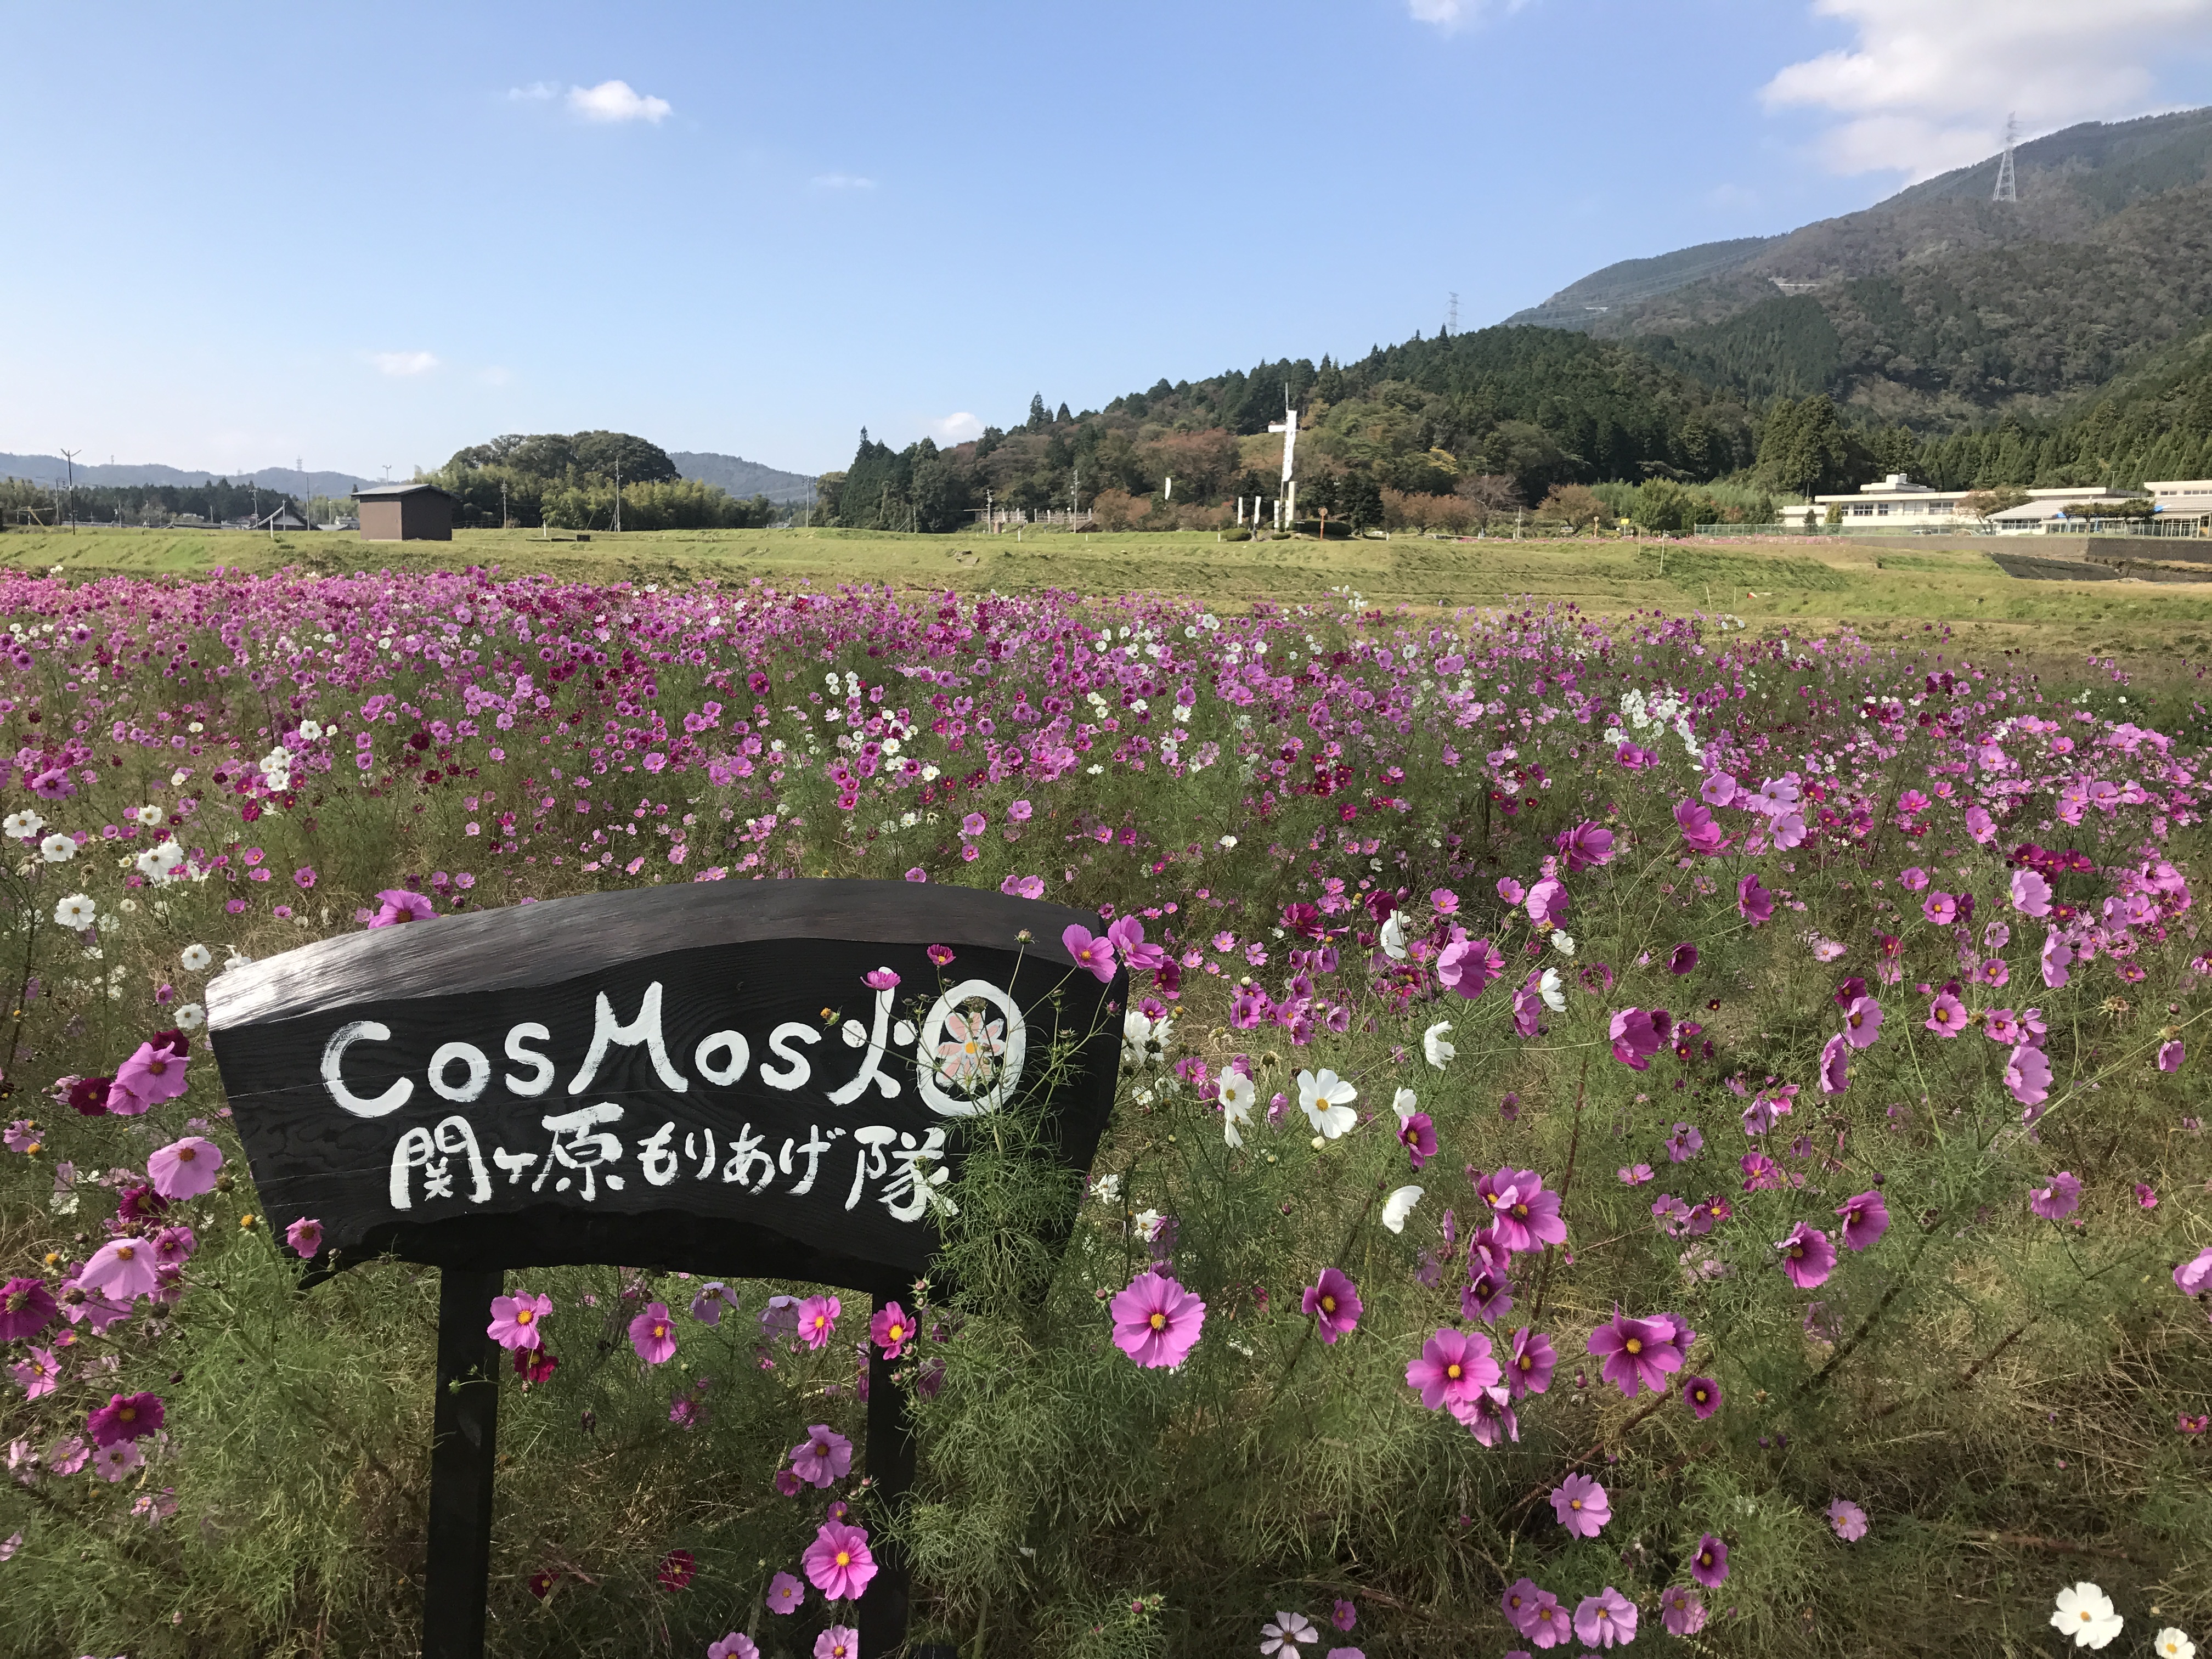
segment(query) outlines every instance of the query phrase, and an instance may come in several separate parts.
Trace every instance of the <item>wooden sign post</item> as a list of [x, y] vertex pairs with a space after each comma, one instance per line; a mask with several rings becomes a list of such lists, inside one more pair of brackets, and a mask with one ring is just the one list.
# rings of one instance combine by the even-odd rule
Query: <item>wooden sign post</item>
[[[425, 1659], [476, 1659], [483, 1644], [498, 1382], [488, 1312], [508, 1269], [590, 1262], [825, 1283], [889, 1298], [928, 1271], [967, 1123], [1018, 1102], [1041, 1113], [1048, 1143], [1073, 1174], [1086, 1170], [1111, 1109], [1127, 977], [1101, 982], [1060, 941], [1084, 913], [988, 892], [903, 882], [798, 881], [702, 884], [577, 897], [389, 927], [327, 940], [224, 973], [208, 991], [211, 1042], [272, 1230], [309, 1218], [323, 1224], [325, 1270], [386, 1256], [440, 1266], [441, 1284], [423, 1642]], [[905, 1403], [879, 1356], [872, 1358], [866, 1465], [887, 1507], [899, 1501], [913, 1475]], [[902, 1555], [888, 1539], [860, 1609], [864, 1655], [888, 1654], [904, 1638], [908, 1592]]]

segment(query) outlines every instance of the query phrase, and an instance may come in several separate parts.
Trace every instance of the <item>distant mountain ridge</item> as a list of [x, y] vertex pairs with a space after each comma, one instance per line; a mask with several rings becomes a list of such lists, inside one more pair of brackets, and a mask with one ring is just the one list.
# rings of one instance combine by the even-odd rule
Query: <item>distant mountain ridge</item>
[[1706, 245], [1604, 268], [1511, 319], [1632, 341], [1671, 366], [1750, 399], [1826, 392], [1863, 418], [1954, 430], [2005, 414], [2047, 415], [2079, 402], [2139, 362], [2212, 320], [2212, 108], [2116, 123], [2086, 123], [2017, 147], [2017, 203], [1992, 201], [1998, 157], [1927, 180], [1861, 212], [1816, 222], [1784, 235]]
[[809, 505], [816, 499], [816, 479], [811, 475], [789, 472], [732, 456], [712, 453], [665, 452], [683, 477], [715, 485], [742, 500], [759, 494], [777, 505]]
[[[88, 486], [198, 485], [217, 479], [252, 485], [295, 496], [312, 495], [342, 496], [363, 485], [377, 482], [341, 471], [273, 467], [242, 472], [213, 469], [184, 470], [157, 464], [91, 464], [79, 459], [73, 469], [76, 483]], [[58, 485], [68, 481], [70, 471], [62, 456], [0, 453], [0, 477], [21, 477], [41, 484]]]

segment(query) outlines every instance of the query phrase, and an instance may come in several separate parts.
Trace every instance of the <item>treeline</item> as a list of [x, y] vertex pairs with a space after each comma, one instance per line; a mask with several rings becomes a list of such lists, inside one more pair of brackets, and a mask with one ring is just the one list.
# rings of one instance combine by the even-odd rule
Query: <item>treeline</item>
[[198, 485], [59, 486], [11, 478], [0, 482], [0, 509], [12, 523], [29, 514], [47, 523], [73, 516], [78, 522], [127, 525], [167, 525], [189, 514], [213, 525], [264, 517], [283, 507], [304, 517], [298, 498], [252, 484], [216, 478]]
[[715, 485], [683, 478], [664, 449], [634, 434], [598, 430], [574, 434], [507, 434], [457, 451], [444, 466], [426, 477], [459, 498], [459, 519], [464, 524], [499, 525], [502, 520], [523, 526], [604, 531], [614, 525], [618, 477], [621, 527], [626, 531], [764, 527], [786, 515], [763, 495], [742, 501]]

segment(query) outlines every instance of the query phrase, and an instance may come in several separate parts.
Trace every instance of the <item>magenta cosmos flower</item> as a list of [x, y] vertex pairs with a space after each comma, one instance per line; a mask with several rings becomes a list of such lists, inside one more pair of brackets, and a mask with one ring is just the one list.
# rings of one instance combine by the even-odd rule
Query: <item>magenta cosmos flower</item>
[[[538, 1351], [543, 1346], [542, 1321], [554, 1310], [550, 1296], [520, 1291], [514, 1295], [495, 1297], [489, 1304], [490, 1317], [486, 1334], [507, 1351]], [[631, 1328], [635, 1341], [635, 1325]]]
[[842, 1313], [842, 1302], [835, 1296], [815, 1296], [807, 1298], [798, 1305], [796, 1333], [811, 1350], [820, 1351], [834, 1336], [836, 1321]]
[[769, 1611], [780, 1615], [792, 1614], [805, 1601], [805, 1587], [799, 1578], [785, 1571], [778, 1571], [772, 1578], [766, 1597]]
[[1430, 1114], [1415, 1111], [1401, 1121], [1397, 1136], [1408, 1152], [1412, 1169], [1416, 1172], [1420, 1170], [1427, 1160], [1437, 1154], [1438, 1145]]
[[1704, 1627], [1707, 1614], [1698, 1592], [1686, 1587], [1677, 1586], [1668, 1589], [1662, 1599], [1662, 1623], [1669, 1633], [1680, 1638], [1698, 1633]]
[[1364, 1308], [1354, 1282], [1334, 1266], [1323, 1270], [1316, 1284], [1305, 1288], [1301, 1304], [1304, 1312], [1316, 1316], [1324, 1344], [1334, 1344], [1340, 1336], [1355, 1329]]
[[1536, 883], [1526, 895], [1525, 909], [1532, 924], [1540, 928], [1554, 928], [1562, 927], [1571, 902], [1564, 884], [1554, 878], [1547, 878]]
[[1966, 1012], [1962, 1002], [1948, 992], [1937, 994], [1931, 1002], [1929, 1018], [1923, 1023], [1924, 1028], [1947, 1039], [1957, 1036], [1966, 1026]]
[[1842, 1219], [1842, 1243], [1855, 1251], [1863, 1251], [1876, 1243], [1887, 1231], [1891, 1219], [1880, 1192], [1870, 1190], [1851, 1197], [1834, 1212]]
[[866, 1529], [841, 1522], [829, 1522], [818, 1528], [816, 1540], [805, 1551], [801, 1562], [810, 1582], [830, 1601], [857, 1599], [877, 1571]]
[[404, 890], [385, 890], [376, 894], [380, 908], [366, 924], [370, 928], [378, 928], [435, 918], [435, 910], [432, 901], [426, 896]]
[[1422, 1405], [1431, 1410], [1455, 1407], [1471, 1407], [1479, 1391], [1499, 1383], [1503, 1371], [1492, 1355], [1491, 1340], [1485, 1334], [1439, 1327], [1424, 1346], [1421, 1354], [1408, 1364], [1406, 1375], [1407, 1384], [1419, 1394]]
[[707, 1659], [759, 1659], [759, 1650], [750, 1638], [741, 1632], [732, 1632], [707, 1648]]
[[2052, 1073], [2047, 1056], [2039, 1048], [2023, 1042], [2010, 1051], [2003, 1075], [2003, 1081], [2017, 1103], [2030, 1109], [2042, 1105], [2048, 1098]]
[[2032, 1190], [2030, 1208], [2038, 1217], [2056, 1221], [2069, 1215], [2078, 1207], [2082, 1188], [2081, 1181], [2069, 1172], [2061, 1172], [2045, 1187]]
[[94, 1409], [88, 1417], [88, 1431], [95, 1446], [105, 1447], [154, 1435], [161, 1430], [166, 1414], [162, 1400], [149, 1392], [129, 1395], [112, 1395], [108, 1405]]
[[2185, 1056], [2185, 1044], [2178, 1039], [2162, 1043], [2157, 1053], [2157, 1069], [2162, 1073], [2171, 1073], [2178, 1071], [2184, 1062]]
[[1923, 915], [1930, 923], [1939, 927], [1948, 927], [1958, 918], [1958, 902], [1953, 896], [1940, 890], [1928, 892], [1922, 904]]
[[1613, 1055], [1619, 1062], [1639, 1072], [1648, 1069], [1652, 1057], [1666, 1046], [1672, 1026], [1672, 1017], [1665, 1011], [1631, 1007], [1613, 1013], [1609, 1026]]
[[1203, 1301], [1167, 1275], [1145, 1271], [1113, 1297], [1109, 1306], [1114, 1322], [1113, 1342], [1141, 1367], [1172, 1369], [1180, 1365], [1200, 1338], [1206, 1310]]
[[37, 1334], [56, 1318], [58, 1304], [41, 1279], [15, 1276], [0, 1287], [0, 1341], [15, 1342]]
[[1532, 1170], [1516, 1170], [1507, 1165], [1477, 1181], [1476, 1190], [1488, 1208], [1495, 1241], [1510, 1252], [1528, 1252], [1565, 1240], [1566, 1228], [1559, 1215], [1560, 1194], [1546, 1189], [1540, 1177]]
[[791, 1466], [801, 1480], [823, 1491], [850, 1473], [852, 1460], [852, 1443], [827, 1425], [817, 1424], [808, 1428], [807, 1439], [790, 1449]]
[[1560, 833], [1554, 845], [1565, 857], [1570, 874], [1585, 868], [1608, 863], [1615, 852], [1614, 833], [1593, 821], [1583, 821], [1571, 830]]
[[189, 1136], [155, 1152], [148, 1159], [148, 1174], [155, 1192], [167, 1200], [183, 1200], [196, 1197], [212, 1190], [224, 1159], [222, 1152], [213, 1143], [197, 1136]]
[[1116, 968], [1115, 957], [1110, 939], [1094, 935], [1081, 924], [1071, 924], [1063, 931], [1062, 944], [1077, 965], [1088, 971], [1102, 983], [1112, 981]]
[[1632, 1319], [1621, 1315], [1618, 1309], [1612, 1321], [1597, 1328], [1587, 1342], [1587, 1352], [1601, 1360], [1601, 1375], [1632, 1399], [1645, 1386], [1658, 1393], [1666, 1388], [1665, 1375], [1681, 1370], [1685, 1361], [1679, 1339], [1680, 1324], [1671, 1314], [1649, 1319]]
[[1726, 843], [1726, 838], [1705, 806], [1686, 798], [1674, 807], [1674, 815], [1686, 842], [1693, 852], [1707, 856], [1716, 855]]
[[1577, 1606], [1574, 1617], [1575, 1633], [1582, 1642], [1595, 1647], [1607, 1647], [1633, 1642], [1638, 1620], [1636, 1607], [1612, 1585], [1607, 1585], [1597, 1595], [1585, 1598]]
[[1556, 1353], [1547, 1334], [1533, 1333], [1528, 1328], [1522, 1328], [1514, 1334], [1504, 1373], [1512, 1398], [1547, 1392], [1556, 1366]]
[[1826, 1233], [1800, 1221], [1786, 1238], [1778, 1242], [1774, 1248], [1782, 1254], [1784, 1268], [1794, 1285], [1800, 1289], [1814, 1289], [1826, 1282], [1835, 1263], [1836, 1253]]
[[1862, 1507], [1847, 1500], [1838, 1498], [1828, 1506], [1826, 1513], [1837, 1536], [1844, 1542], [1855, 1542], [1865, 1535], [1869, 1528], [1868, 1516]]
[[1845, 1010], [1844, 1041], [1853, 1048], [1864, 1049], [1878, 1040], [1885, 1016], [1879, 1002], [1870, 996], [1860, 995], [1850, 1001]]
[[1545, 1592], [1524, 1575], [1509, 1585], [1501, 1597], [1501, 1608], [1509, 1623], [1518, 1632], [1526, 1634], [1537, 1601]]
[[1594, 1538], [1611, 1518], [1608, 1497], [1602, 1485], [1588, 1476], [1574, 1473], [1550, 1494], [1550, 1501], [1559, 1522], [1577, 1537]]
[[1679, 976], [1694, 969], [1699, 959], [1699, 954], [1694, 944], [1685, 942], [1677, 945], [1669, 955], [1668, 966], [1670, 974]]
[[856, 1659], [860, 1650], [859, 1632], [853, 1628], [839, 1624], [833, 1624], [823, 1630], [817, 1638], [812, 1650], [813, 1659]]
[[1729, 1577], [1728, 1548], [1724, 1542], [1713, 1534], [1707, 1533], [1702, 1535], [1691, 1563], [1691, 1576], [1700, 1585], [1707, 1589], [1717, 1588]]
[[1538, 1649], [1547, 1649], [1568, 1642], [1573, 1635], [1571, 1617], [1552, 1592], [1539, 1589], [1528, 1613], [1528, 1620], [1521, 1630]]
[[1755, 874], [1746, 874], [1738, 885], [1737, 905], [1740, 914], [1755, 927], [1771, 920], [1773, 913], [1773, 901], [1771, 896], [1763, 886]]
[[320, 1251], [325, 1232], [323, 1225], [317, 1218], [301, 1218], [292, 1222], [287, 1228], [286, 1237], [288, 1245], [303, 1259], [311, 1259]]
[[677, 1350], [674, 1320], [665, 1304], [656, 1301], [649, 1304], [629, 1325], [629, 1333], [634, 1349], [647, 1364], [659, 1364], [672, 1358]]
[[1341, 1632], [1348, 1632], [1355, 1627], [1358, 1617], [1356, 1604], [1351, 1600], [1345, 1598], [1334, 1598], [1331, 1620], [1334, 1626]]
[[122, 1115], [135, 1115], [179, 1097], [185, 1091], [187, 1058], [181, 1050], [147, 1042], [118, 1067], [107, 1103], [109, 1111]]
[[1698, 1420], [1705, 1420], [1716, 1413], [1722, 1403], [1723, 1395], [1719, 1385], [1712, 1379], [1702, 1376], [1691, 1376], [1685, 1380], [1682, 1389], [1683, 1396]]
[[875, 1346], [883, 1351], [887, 1360], [896, 1360], [904, 1355], [915, 1339], [915, 1324], [898, 1302], [891, 1301], [876, 1311], [871, 1322], [869, 1336]]
[[1439, 982], [1470, 1001], [1480, 996], [1486, 987], [1504, 973], [1504, 961], [1495, 947], [1487, 939], [1462, 939], [1447, 945], [1438, 955], [1437, 971]]
[[1849, 1085], [1849, 1056], [1850, 1052], [1845, 1036], [1839, 1034], [1830, 1036], [1825, 1046], [1821, 1057], [1819, 1080], [1820, 1091], [1824, 1095], [1835, 1096], [1845, 1092]]

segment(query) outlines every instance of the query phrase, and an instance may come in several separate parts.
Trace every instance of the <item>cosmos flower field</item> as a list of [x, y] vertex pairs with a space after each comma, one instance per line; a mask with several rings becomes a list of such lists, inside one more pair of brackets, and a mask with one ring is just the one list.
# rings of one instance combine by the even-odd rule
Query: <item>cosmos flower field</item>
[[[1115, 1117], [1079, 1192], [1040, 1152], [1038, 1097], [975, 1121], [939, 1206], [945, 1271], [884, 1309], [831, 1288], [601, 1267], [516, 1273], [484, 1317], [505, 1353], [490, 1644], [496, 1654], [844, 1655], [885, 1532], [915, 1560], [915, 1634], [969, 1655], [1692, 1653], [2186, 1652], [2212, 1623], [2212, 1164], [2201, 1127], [2212, 941], [2197, 937], [2208, 758], [2111, 663], [2057, 685], [1924, 634], [1917, 650], [1660, 614], [1376, 611], [1358, 598], [1219, 615], [1176, 598], [564, 584], [473, 571], [423, 577], [0, 578], [0, 713], [8, 744], [0, 1417], [0, 1653], [176, 1656], [409, 1651], [420, 1610], [435, 1272], [373, 1261], [303, 1289], [313, 1219], [271, 1236], [205, 1047], [205, 987], [226, 965], [347, 931], [647, 884], [850, 876], [981, 886], [1098, 912], [1068, 949], [1131, 981]], [[872, 1345], [915, 1398], [921, 1472], [904, 1516], [882, 1512], [861, 1450]], [[951, 1030], [946, 1066], [988, 1065], [994, 1032]]]

